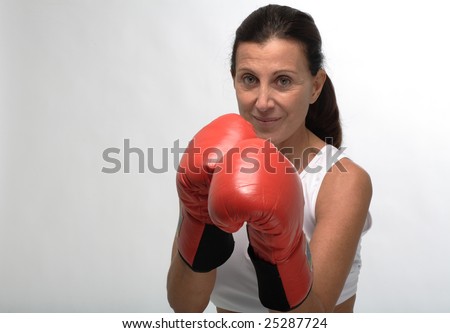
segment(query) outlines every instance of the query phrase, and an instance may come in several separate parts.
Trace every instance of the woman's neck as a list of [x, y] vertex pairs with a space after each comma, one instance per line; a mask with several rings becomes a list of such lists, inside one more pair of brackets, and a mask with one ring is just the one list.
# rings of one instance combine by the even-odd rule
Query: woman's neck
[[297, 169], [300, 173], [304, 169], [317, 153], [326, 143], [323, 141], [305, 127], [296, 133], [296, 135], [291, 136], [289, 139], [276, 145], [280, 152], [284, 154]]

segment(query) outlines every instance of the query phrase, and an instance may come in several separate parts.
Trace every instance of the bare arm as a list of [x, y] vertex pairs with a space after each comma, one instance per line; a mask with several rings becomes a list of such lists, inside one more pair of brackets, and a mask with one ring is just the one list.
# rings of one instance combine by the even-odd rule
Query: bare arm
[[216, 270], [206, 273], [197, 273], [191, 270], [189, 266], [182, 259], [178, 252], [176, 239], [178, 239], [176, 235], [172, 247], [172, 257], [167, 279], [167, 292], [169, 304], [175, 312], [203, 312], [209, 303], [209, 299], [215, 283]]
[[325, 177], [316, 202], [316, 227], [310, 243], [313, 266], [314, 281], [312, 290], [309, 296], [302, 305], [293, 311], [298, 312], [333, 312], [351, 268], [367, 215], [372, 194], [372, 187], [369, 175], [360, 167], [348, 159], [343, 159], [339, 162], [347, 171], [343, 172], [335, 165]]

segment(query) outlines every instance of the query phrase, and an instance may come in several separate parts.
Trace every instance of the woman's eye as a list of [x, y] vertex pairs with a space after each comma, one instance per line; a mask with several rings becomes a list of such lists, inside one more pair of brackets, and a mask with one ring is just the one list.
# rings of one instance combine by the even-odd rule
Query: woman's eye
[[289, 77], [281, 77], [279, 78], [278, 79], [278, 84], [283, 87], [286, 87], [290, 85], [292, 81], [291, 80]]
[[242, 79], [245, 85], [252, 85], [256, 83], [257, 81], [256, 77], [255, 77], [252, 75], [244, 75]]

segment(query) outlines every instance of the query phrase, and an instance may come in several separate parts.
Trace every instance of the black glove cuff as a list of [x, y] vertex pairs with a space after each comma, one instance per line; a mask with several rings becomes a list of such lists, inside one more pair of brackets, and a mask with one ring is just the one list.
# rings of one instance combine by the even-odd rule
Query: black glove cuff
[[[232, 234], [224, 231], [212, 224], [205, 224], [205, 226], [192, 266], [185, 261], [191, 268], [194, 272], [208, 272], [220, 266], [226, 262], [233, 252], [234, 248], [234, 239]], [[180, 253], [180, 256], [184, 259]]]

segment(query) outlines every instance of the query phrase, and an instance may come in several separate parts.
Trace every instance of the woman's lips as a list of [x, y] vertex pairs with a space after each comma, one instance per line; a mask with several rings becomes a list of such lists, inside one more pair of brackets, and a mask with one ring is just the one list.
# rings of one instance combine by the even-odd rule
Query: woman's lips
[[267, 117], [253, 116], [255, 123], [258, 127], [267, 128], [275, 126], [277, 123], [281, 118], [282, 117]]

